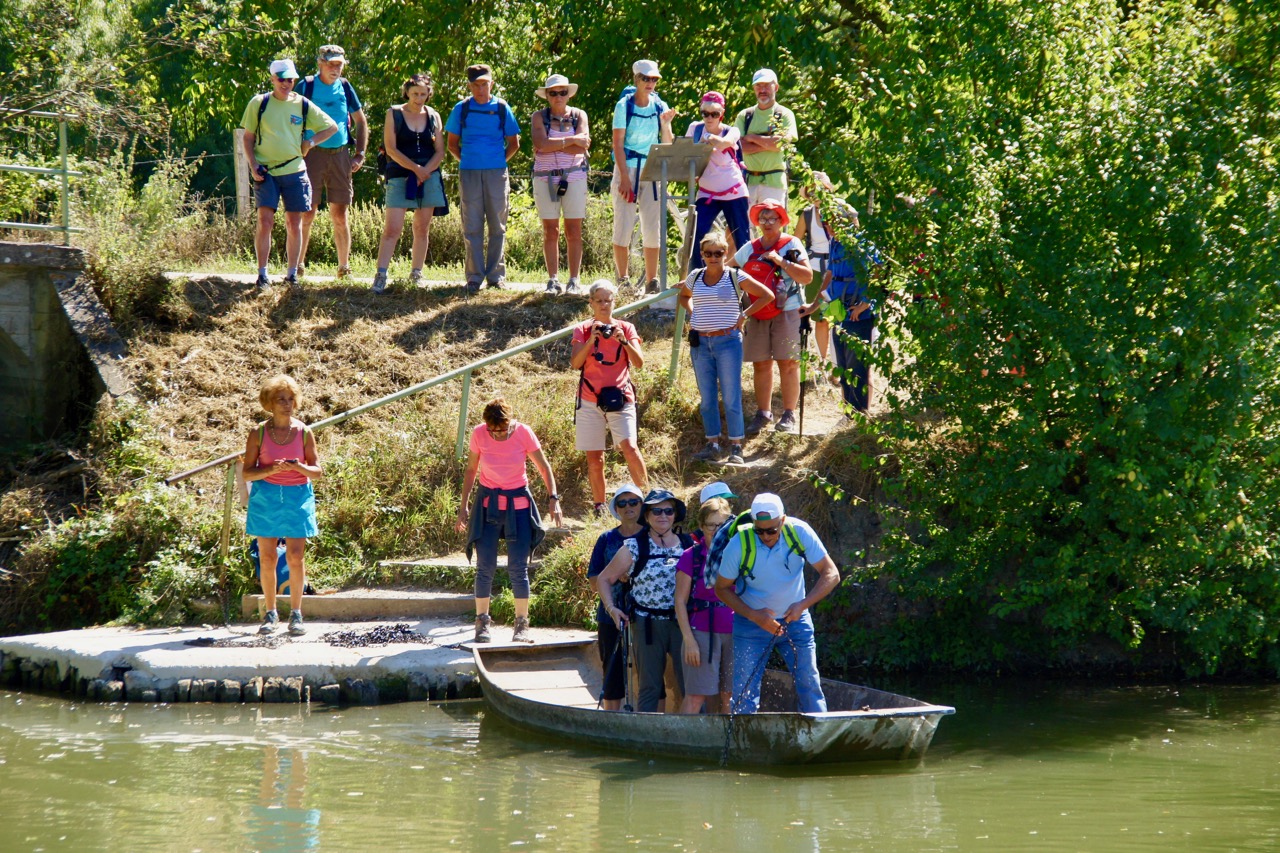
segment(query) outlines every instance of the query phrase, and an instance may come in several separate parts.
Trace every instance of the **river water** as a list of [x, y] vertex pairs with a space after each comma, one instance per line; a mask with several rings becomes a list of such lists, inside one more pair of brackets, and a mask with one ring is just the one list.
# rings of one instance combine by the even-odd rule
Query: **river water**
[[409, 704], [340, 710], [291, 706], [95, 705], [0, 691], [0, 851], [84, 850], [240, 851], [356, 850], [757, 851], [990, 851], [1280, 850], [1280, 687], [1086, 687], [1021, 683], [911, 691], [920, 698], [956, 706], [958, 714], [944, 719], [923, 762], [751, 771], [599, 752], [521, 733], [485, 716], [483, 703]]

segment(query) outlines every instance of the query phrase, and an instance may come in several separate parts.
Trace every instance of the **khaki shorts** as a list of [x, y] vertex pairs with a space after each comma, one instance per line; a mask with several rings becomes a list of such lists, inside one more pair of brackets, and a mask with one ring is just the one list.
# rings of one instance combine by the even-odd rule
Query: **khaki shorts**
[[348, 148], [344, 146], [336, 149], [314, 148], [309, 151], [305, 159], [313, 190], [313, 204], [318, 208], [322, 193], [326, 195], [329, 204], [351, 205], [353, 197], [352, 159]]
[[558, 220], [562, 217], [567, 220], [585, 219], [587, 196], [587, 180], [568, 181], [566, 193], [561, 197], [557, 197], [555, 192], [560, 178], [533, 178], [533, 194], [540, 220]]
[[784, 176], [784, 186], [780, 188], [768, 186], [762, 183], [748, 183], [748, 196], [749, 206], [753, 206], [758, 203], [767, 199], [774, 199], [785, 206], [787, 202], [787, 195], [786, 180]]
[[595, 451], [605, 451], [607, 444], [607, 432], [612, 434], [615, 446], [627, 439], [634, 441], [637, 435], [637, 414], [635, 402], [628, 402], [621, 411], [606, 413], [600, 410], [595, 403], [583, 400], [580, 407], [575, 413], [575, 449], [582, 452]]
[[701, 665], [695, 669], [682, 662], [686, 695], [714, 696], [720, 692], [732, 692], [733, 682], [733, 633], [710, 633], [694, 629], [693, 634], [699, 648]]
[[745, 362], [761, 362], [795, 360], [800, 358], [800, 318], [799, 309], [790, 309], [768, 321], [747, 320], [743, 342], [743, 358]]
[[[611, 195], [614, 218], [613, 246], [630, 246], [632, 233], [638, 217], [640, 221], [643, 247], [652, 249], [661, 248], [661, 205], [660, 201], [661, 189], [656, 182], [640, 182], [636, 203], [628, 203], [619, 192], [619, 175], [615, 170], [611, 184]], [[630, 172], [634, 182], [634, 167]]]

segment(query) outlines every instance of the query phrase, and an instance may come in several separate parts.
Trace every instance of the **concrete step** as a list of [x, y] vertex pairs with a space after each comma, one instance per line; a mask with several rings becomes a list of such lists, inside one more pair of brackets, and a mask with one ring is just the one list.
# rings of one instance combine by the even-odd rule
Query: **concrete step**
[[[469, 593], [442, 592], [425, 590], [381, 589], [350, 589], [304, 597], [303, 608], [307, 618], [331, 621], [355, 621], [377, 619], [420, 619], [434, 617], [466, 616], [474, 613], [474, 596]], [[242, 617], [251, 621], [262, 618], [265, 614], [264, 598], [260, 593], [242, 596]], [[279, 596], [276, 603], [283, 614], [289, 609], [287, 596]]]

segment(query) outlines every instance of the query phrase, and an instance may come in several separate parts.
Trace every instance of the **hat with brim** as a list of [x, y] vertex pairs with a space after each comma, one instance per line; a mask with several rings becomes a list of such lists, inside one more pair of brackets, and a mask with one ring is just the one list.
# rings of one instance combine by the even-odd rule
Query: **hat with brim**
[[628, 494], [634, 495], [644, 501], [644, 496], [640, 489], [633, 484], [628, 483], [619, 487], [609, 502], [608, 507], [612, 515], [617, 519], [621, 521], [616, 502], [622, 496]]
[[649, 507], [668, 501], [672, 503], [676, 510], [673, 522], [680, 523], [685, 519], [687, 512], [686, 505], [670, 491], [665, 489], [653, 489], [644, 498], [646, 513]]
[[554, 88], [567, 87], [569, 92], [568, 97], [572, 98], [577, 93], [579, 86], [575, 83], [571, 83], [566, 76], [559, 74], [551, 74], [546, 80], [543, 86], [536, 89], [535, 94], [538, 98], [548, 99], [547, 91]]
[[708, 501], [715, 498], [738, 499], [737, 495], [733, 493], [728, 485], [721, 481], [715, 481], [704, 487], [701, 491], [699, 500], [700, 504], [704, 504]]
[[751, 207], [749, 213], [750, 222], [754, 225], [760, 228], [759, 217], [760, 213], [766, 210], [771, 210], [777, 213], [780, 218], [782, 227], [787, 227], [790, 223], [789, 213], [785, 205], [774, 199], [765, 199]]
[[347, 61], [345, 51], [341, 46], [330, 44], [319, 47], [318, 56], [319, 60], [328, 62], [329, 61], [340, 60], [345, 63]]
[[292, 59], [278, 59], [271, 62], [269, 69], [270, 74], [279, 79], [297, 79], [299, 75]]

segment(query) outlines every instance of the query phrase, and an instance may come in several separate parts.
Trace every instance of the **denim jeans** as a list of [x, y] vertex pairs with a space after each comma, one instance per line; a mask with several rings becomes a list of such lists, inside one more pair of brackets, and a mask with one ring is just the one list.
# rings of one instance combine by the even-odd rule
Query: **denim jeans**
[[715, 220], [720, 213], [724, 214], [727, 230], [733, 237], [735, 248], [740, 248], [751, 241], [748, 199], [745, 197], [730, 200], [698, 199], [695, 204], [696, 218], [694, 239], [692, 244], [694, 249], [690, 259], [690, 270], [706, 267], [699, 250], [702, 239], [711, 229]]
[[736, 443], [741, 441], [745, 435], [742, 398], [742, 382], [741, 375], [743, 362], [742, 333], [735, 330], [727, 335], [701, 338], [698, 346], [691, 349], [691, 358], [700, 395], [700, 412], [704, 426], [704, 433], [708, 439], [717, 440], [722, 432], [718, 398], [723, 397], [729, 440]]
[[[840, 334], [833, 334], [833, 340], [835, 363], [837, 367], [851, 372], [852, 376], [841, 376], [841, 389], [844, 402], [856, 410], [864, 412], [869, 408], [869, 367], [860, 360], [852, 345], [841, 339]], [[871, 341], [875, 320], [868, 312], [864, 312], [862, 320], [844, 322], [839, 326], [843, 331], [868, 343]]]
[[794, 679], [796, 691], [798, 710], [803, 713], [826, 712], [827, 705], [821, 686], [816, 660], [816, 647], [812, 620], [807, 610], [801, 619], [786, 624], [786, 632], [781, 636], [773, 636], [746, 618], [735, 613], [733, 631], [733, 706], [736, 713], [755, 713], [759, 706], [761, 681], [770, 649], [776, 645]]
[[[533, 533], [531, 511], [526, 508], [515, 510], [516, 531], [505, 531], [501, 523], [486, 523], [482, 525], [481, 537], [476, 544], [476, 573], [474, 592], [476, 598], [490, 598], [497, 567], [498, 543], [501, 533], [507, 543], [507, 569], [513, 592], [513, 597], [519, 599], [529, 599], [528, 561], [530, 556]], [[475, 507], [472, 512], [484, 512], [480, 507]], [[504, 509], [497, 517], [504, 518], [506, 514]]]

